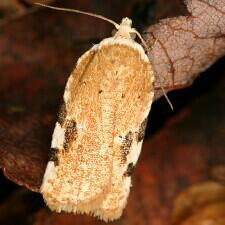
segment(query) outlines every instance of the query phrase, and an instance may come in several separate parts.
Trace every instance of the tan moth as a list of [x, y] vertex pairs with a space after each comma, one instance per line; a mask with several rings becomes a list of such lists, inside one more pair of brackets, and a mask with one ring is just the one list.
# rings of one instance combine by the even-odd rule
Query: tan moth
[[[53, 210], [59, 212], [63, 211], [77, 213], [84, 213], [93, 215], [105, 221], [111, 221], [120, 217], [126, 205], [131, 185], [131, 174], [140, 154], [148, 116], [153, 98], [153, 70], [148, 58], [142, 46], [133, 40], [136, 33], [141, 39], [140, 35], [132, 26], [132, 21], [128, 18], [123, 18], [120, 25], [99, 15], [94, 15], [110, 22], [116, 26], [117, 31], [113, 37], [107, 38], [95, 45], [78, 59], [77, 63], [67, 82], [63, 98], [64, 102], [54, 129], [51, 146], [51, 156], [47, 165], [41, 188], [41, 192], [47, 205]], [[90, 15], [94, 14], [74, 10], [66, 9], [66, 11], [73, 11]], [[56, 7], [49, 7], [54, 9], [63, 10]]]

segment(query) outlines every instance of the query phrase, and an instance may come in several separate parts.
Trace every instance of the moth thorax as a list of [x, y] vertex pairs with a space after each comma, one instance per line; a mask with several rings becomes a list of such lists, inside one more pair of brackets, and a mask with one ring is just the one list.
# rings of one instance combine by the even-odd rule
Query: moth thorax
[[136, 34], [135, 36], [134, 29], [132, 27], [132, 20], [126, 17], [127, 18], [123, 18], [119, 26], [118, 30], [115, 34], [114, 36], [117, 37], [122, 37], [131, 39], [135, 39]]

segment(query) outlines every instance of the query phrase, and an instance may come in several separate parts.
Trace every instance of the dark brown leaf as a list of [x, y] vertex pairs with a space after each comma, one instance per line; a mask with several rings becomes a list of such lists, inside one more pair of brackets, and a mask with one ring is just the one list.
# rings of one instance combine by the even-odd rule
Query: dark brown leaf
[[[38, 7], [33, 4], [38, 1], [28, 0], [1, 0], [0, 3], [0, 25], [17, 19], [26, 14], [30, 13], [36, 9]], [[40, 0], [37, 2], [48, 4], [52, 3], [56, 0]]]
[[0, 3], [0, 21], [8, 17], [13, 16], [23, 15], [24, 14], [26, 10], [24, 6], [17, 1], [19, 0], [1, 0]]
[[1, 202], [0, 207], [0, 224], [9, 225], [14, 225], [12, 224], [21, 225], [26, 225], [30, 224], [30, 221], [33, 213], [39, 209], [41, 205], [41, 195], [35, 194], [24, 188], [21, 188], [13, 192], [11, 196], [7, 198], [4, 202]]

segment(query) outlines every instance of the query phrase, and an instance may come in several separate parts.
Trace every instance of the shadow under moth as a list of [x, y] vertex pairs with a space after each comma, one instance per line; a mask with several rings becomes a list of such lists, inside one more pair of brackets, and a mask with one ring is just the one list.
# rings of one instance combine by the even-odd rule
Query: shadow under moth
[[[148, 116], [153, 98], [153, 70], [148, 58], [142, 46], [134, 41], [136, 33], [140, 39], [140, 34], [132, 26], [132, 21], [125, 17], [119, 25], [109, 19], [103, 18], [114, 24], [117, 30], [114, 36], [103, 40], [82, 55], [78, 60], [75, 68], [68, 79], [63, 97], [64, 102], [59, 113], [58, 121], [56, 123], [52, 138], [50, 159], [47, 165], [41, 188], [41, 192], [47, 205], [53, 210], [59, 212], [63, 211], [93, 215], [105, 221], [111, 221], [120, 217], [126, 205], [131, 185], [131, 174], [140, 154]], [[93, 15], [102, 18], [103, 16]], [[61, 10], [55, 7], [49, 7]], [[84, 13], [90, 15], [92, 13]]]

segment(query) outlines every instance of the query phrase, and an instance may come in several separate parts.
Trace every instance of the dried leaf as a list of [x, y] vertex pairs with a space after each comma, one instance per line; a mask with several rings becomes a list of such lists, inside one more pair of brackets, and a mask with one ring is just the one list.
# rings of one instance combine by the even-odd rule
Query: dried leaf
[[158, 24], [151, 26], [144, 32], [146, 41], [151, 49], [149, 56], [153, 64], [156, 78], [155, 84], [156, 92], [155, 98], [161, 97], [162, 93], [160, 89], [161, 84], [168, 91], [185, 87], [191, 84], [198, 74], [206, 69], [210, 66], [217, 60], [225, 54], [225, 1], [217, 0], [212, 1], [208, 0], [185, 0], [190, 14], [191, 15], [161, 20]]
[[[34, 10], [39, 7], [33, 4], [38, 1], [28, 0], [1, 0], [0, 3], [0, 25], [2, 25], [9, 22], [13, 20], [15, 20], [26, 14], [31, 13], [32, 11], [36, 11]], [[48, 4], [52, 3], [56, 0], [40, 0], [37, 2]]]
[[22, 15], [24, 14], [26, 10], [24, 6], [17, 1], [19, 0], [1, 0], [0, 5], [0, 20], [7, 18], [5, 17], [14, 16]]
[[211, 178], [221, 183], [225, 184], [225, 165], [221, 165], [223, 164], [219, 165], [218, 165], [212, 168], [210, 171]]
[[[222, 210], [225, 206], [225, 185], [215, 182], [209, 182], [211, 181], [203, 183], [197, 184], [190, 187], [186, 190], [179, 194], [174, 203], [173, 218], [173, 224], [188, 224], [192, 221], [200, 221], [204, 224], [202, 221], [207, 220], [214, 215], [218, 208], [218, 214], [221, 214]], [[189, 222], [180, 223], [193, 214], [196, 214], [190, 218], [192, 219], [188, 219]], [[225, 221], [225, 209], [223, 213], [223, 221]], [[213, 204], [213, 206], [207, 208], [207, 206]], [[204, 207], [203, 211], [200, 210]], [[218, 204], [222, 202], [222, 205]], [[222, 219], [221, 217], [216, 219]], [[216, 224], [216, 221], [213, 223]], [[212, 211], [209, 210], [212, 209]]]
[[197, 184], [190, 187], [186, 190], [179, 194], [175, 201], [174, 205], [173, 218], [173, 224], [182, 225], [206, 224], [210, 224], [215, 225], [224, 224], [225, 220], [225, 186], [221, 184], [214, 182], [208, 181], [208, 182]]
[[195, 214], [183, 222], [180, 223], [180, 225], [224, 225], [225, 223], [225, 202], [220, 202], [212, 204], [211, 204], [201, 209]]

